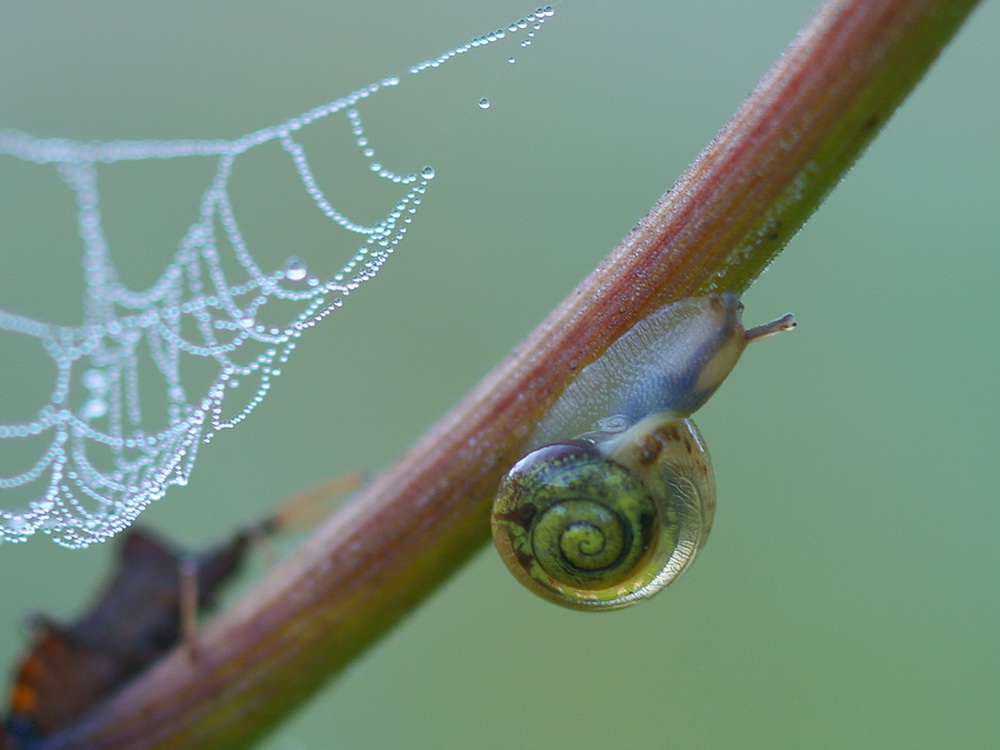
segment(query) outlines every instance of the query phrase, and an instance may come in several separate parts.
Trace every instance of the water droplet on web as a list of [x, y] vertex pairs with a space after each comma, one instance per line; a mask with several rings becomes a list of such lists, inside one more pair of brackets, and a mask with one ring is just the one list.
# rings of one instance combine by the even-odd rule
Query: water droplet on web
[[307, 267], [303, 261], [297, 256], [290, 256], [286, 261], [284, 269], [285, 278], [294, 282], [304, 280], [308, 273]]
[[99, 418], [103, 416], [108, 412], [107, 403], [104, 399], [96, 398], [92, 398], [86, 403], [81, 411], [80, 417], [85, 420], [89, 420]]
[[488, 98], [484, 97], [479, 100], [478, 106], [482, 109], [490, 109], [491, 104]]
[[106, 378], [102, 370], [92, 369], [86, 371], [83, 375], [82, 381], [84, 386], [89, 390], [95, 392], [105, 392], [108, 386]]
[[422, 168], [421, 173], [422, 178], [426, 180], [430, 180], [434, 178], [436, 173], [433, 167], [428, 165]]
[[517, 61], [516, 60], [513, 56], [509, 57], [508, 57], [507, 61], [508, 63], [513, 64]]

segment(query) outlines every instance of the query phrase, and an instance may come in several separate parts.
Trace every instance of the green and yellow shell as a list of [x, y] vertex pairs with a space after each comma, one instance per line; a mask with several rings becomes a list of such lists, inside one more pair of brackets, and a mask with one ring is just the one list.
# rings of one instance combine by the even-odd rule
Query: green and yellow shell
[[704, 440], [689, 416], [705, 402], [733, 368], [747, 343], [795, 326], [791, 315], [746, 332], [740, 320], [742, 306], [734, 294], [680, 300], [636, 324], [569, 385], [529, 440], [534, 449], [509, 469], [500, 486], [492, 513], [493, 540], [501, 556], [516, 578], [535, 593], [565, 606], [588, 610], [617, 609], [648, 598], [677, 579], [693, 560], [711, 530], [716, 496], [712, 467]]

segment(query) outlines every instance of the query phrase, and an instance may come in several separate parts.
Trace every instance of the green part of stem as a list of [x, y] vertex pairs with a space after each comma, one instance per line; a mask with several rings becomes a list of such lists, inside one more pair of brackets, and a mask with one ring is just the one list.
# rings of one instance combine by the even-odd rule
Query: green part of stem
[[691, 168], [610, 255], [525, 342], [395, 464], [328, 521], [296, 555], [277, 566], [262, 582], [197, 636], [195, 647], [180, 649], [120, 692], [79, 724], [44, 743], [44, 748], [243, 748], [270, 729], [370, 645], [462, 565], [488, 538], [490, 503], [501, 473], [516, 459], [528, 434], [579, 367], [594, 359], [634, 321], [669, 301], [713, 290], [743, 291], [777, 254], [864, 149], [976, 5], [975, 0], [834, 0], [824, 5], [742, 107]]

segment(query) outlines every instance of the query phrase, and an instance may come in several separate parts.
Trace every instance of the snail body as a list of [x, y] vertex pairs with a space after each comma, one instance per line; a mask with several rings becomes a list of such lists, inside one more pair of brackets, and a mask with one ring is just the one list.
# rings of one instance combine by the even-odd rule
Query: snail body
[[791, 314], [748, 331], [741, 324], [742, 305], [733, 293], [676, 301], [642, 320], [610, 346], [603, 356], [586, 366], [562, 394], [528, 440], [531, 450], [505, 474], [494, 503], [492, 524], [494, 543], [513, 575], [536, 594], [569, 607], [591, 610], [616, 609], [648, 598], [677, 579], [695, 557], [711, 530], [716, 496], [713, 471], [706, 445], [690, 415], [707, 401], [735, 365], [747, 343], [795, 326]]

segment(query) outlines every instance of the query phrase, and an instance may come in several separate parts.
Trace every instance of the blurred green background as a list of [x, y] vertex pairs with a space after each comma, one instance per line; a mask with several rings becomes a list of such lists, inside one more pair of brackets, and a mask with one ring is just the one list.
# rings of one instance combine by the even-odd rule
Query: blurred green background
[[[265, 742], [264, 748], [778, 748], [995, 747], [1000, 731], [1000, 641], [998, 447], [996, 288], [1000, 268], [999, 3], [987, 1], [828, 201], [744, 299], [750, 324], [794, 310], [799, 331], [755, 347], [697, 419], [714, 455], [720, 504], [711, 543], [682, 581], [645, 606], [601, 616], [562, 610], [521, 590], [490, 548]], [[366, 102], [360, 111], [382, 163], [403, 173], [433, 163], [438, 174], [403, 246], [378, 277], [307, 337], [257, 413], [203, 450], [189, 487], [173, 489], [140, 519], [192, 545], [208, 544], [298, 489], [331, 474], [388, 465], [532, 328], [630, 228], [711, 138], [813, 12], [813, 2], [563, 2], [530, 48], [507, 46], [461, 59]], [[516, 1], [139, 4], [110, 0], [80, 4], [20, 0], [0, 6], [0, 126], [77, 139], [235, 137], [326, 102], [506, 23], [534, 8]], [[63, 323], [80, 323], [81, 273], [68, 193], [50, 172], [0, 160], [0, 308]], [[125, 280], [147, 285], [165, 266], [196, 207], [205, 174], [148, 163], [108, 171], [103, 205]], [[35, 610], [68, 619], [82, 607], [107, 567], [111, 545], [67, 552], [41, 537], [0, 549], [0, 665], [12, 664], [24, 641], [23, 616]], [[266, 256], [298, 253], [315, 267], [346, 256], [355, 240], [317, 220], [283, 161], [260, 159], [233, 190]], [[46, 360], [0, 349], [0, 408], [7, 413], [47, 397]], [[338, 204], [370, 220], [388, 196], [354, 163]], [[306, 143], [337, 188], [335, 158], [347, 152], [342, 119]], [[260, 558], [239, 585], [245, 588], [268, 564]]]

